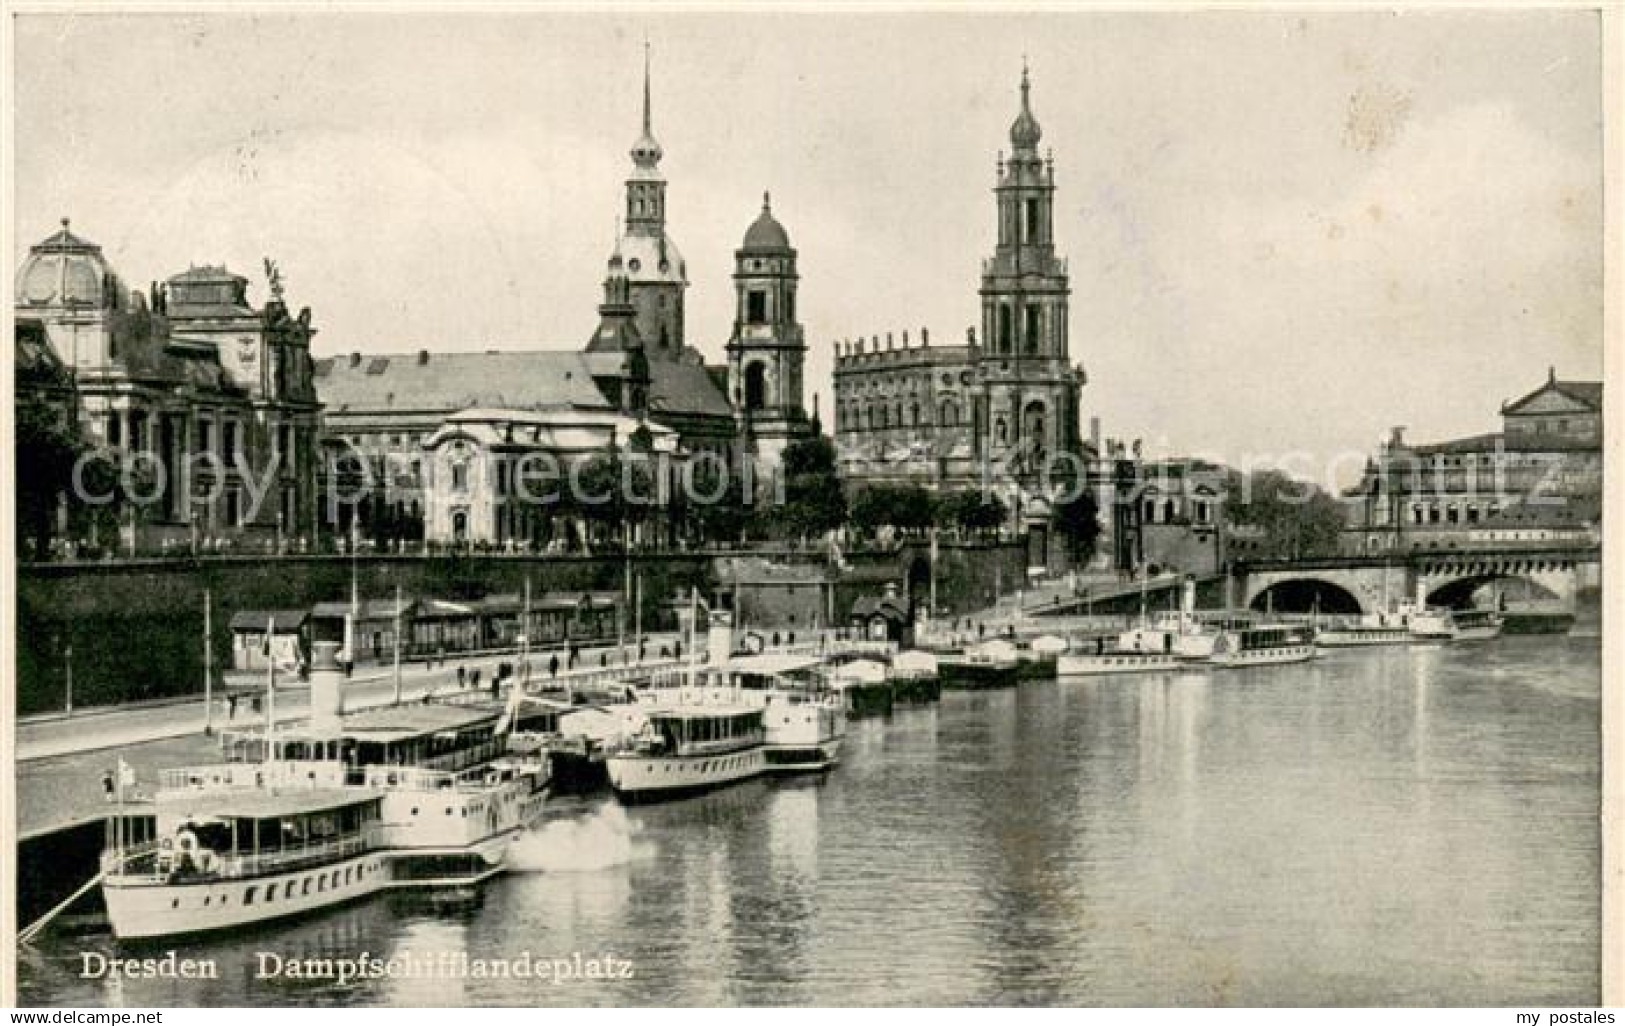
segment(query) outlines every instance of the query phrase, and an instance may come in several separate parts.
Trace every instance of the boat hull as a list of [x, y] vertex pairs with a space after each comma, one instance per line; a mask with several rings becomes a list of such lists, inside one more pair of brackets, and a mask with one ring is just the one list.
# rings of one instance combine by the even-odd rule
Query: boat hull
[[1414, 640], [1409, 630], [1404, 628], [1353, 629], [1340, 629], [1335, 628], [1320, 631], [1314, 642], [1321, 647], [1329, 648], [1350, 647], [1360, 647], [1409, 644]]
[[102, 885], [111, 930], [120, 941], [148, 940], [244, 928], [291, 917], [312, 914], [391, 890], [457, 888], [481, 885], [504, 870], [506, 849], [522, 831], [516, 827], [464, 849], [376, 850], [324, 865], [241, 879], [203, 879], [175, 882], [144, 878], [108, 877]]
[[961, 662], [943, 659], [939, 663], [939, 677], [942, 689], [978, 689], [1014, 686], [1018, 680], [1018, 666], [1014, 663], [1007, 664], [997, 663]]
[[1081, 676], [1110, 675], [1162, 672], [1170, 672], [1180, 669], [1184, 662], [1174, 655], [1167, 653], [1102, 653], [1092, 654], [1063, 655], [1057, 659], [1057, 676], [1062, 679]]
[[766, 771], [775, 774], [822, 772], [833, 768], [839, 761], [840, 738], [832, 738], [817, 744], [801, 745], [769, 745], [764, 748], [766, 759]]
[[647, 756], [629, 753], [610, 756], [605, 762], [610, 784], [618, 799], [627, 804], [675, 799], [746, 781], [768, 772], [767, 750], [764, 744], [752, 748], [723, 754], [685, 756]]
[[1228, 668], [1296, 663], [1310, 660], [1316, 657], [1316, 648], [1314, 644], [1296, 645], [1235, 651], [1217, 652], [1208, 661], [1213, 665]]

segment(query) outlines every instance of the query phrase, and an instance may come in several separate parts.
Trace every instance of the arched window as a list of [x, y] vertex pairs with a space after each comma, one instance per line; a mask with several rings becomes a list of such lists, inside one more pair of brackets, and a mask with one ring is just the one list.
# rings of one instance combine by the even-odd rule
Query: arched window
[[1013, 329], [1011, 308], [1006, 304], [1000, 304], [998, 308], [998, 332], [996, 346], [997, 352], [1007, 353], [1011, 350]]
[[746, 367], [744, 387], [744, 401], [747, 410], [759, 410], [766, 405], [767, 388], [765, 363], [753, 362]]
[[995, 420], [995, 434], [996, 442], [1001, 445], [1007, 443], [1008, 433], [1008, 426], [1006, 420], [1001, 416]]

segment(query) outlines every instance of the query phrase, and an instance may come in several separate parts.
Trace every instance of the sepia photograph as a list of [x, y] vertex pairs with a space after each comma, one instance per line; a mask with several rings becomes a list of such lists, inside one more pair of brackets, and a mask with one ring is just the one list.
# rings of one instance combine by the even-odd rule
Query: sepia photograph
[[4, 275], [14, 343], [4, 407], [4, 885], [0, 1003], [37, 1009], [692, 1007], [1559, 1008], [1604, 1024], [1625, 993], [1604, 913], [1619, 821], [1605, 817], [1607, 727], [1619, 728], [1618, 575], [1603, 559], [1618, 336], [1618, 10], [1602, 5], [857, 6], [6, 4]]

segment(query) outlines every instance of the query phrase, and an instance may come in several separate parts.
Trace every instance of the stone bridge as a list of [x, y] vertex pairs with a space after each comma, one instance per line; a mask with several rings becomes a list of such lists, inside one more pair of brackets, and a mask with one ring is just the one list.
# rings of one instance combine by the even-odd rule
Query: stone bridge
[[1572, 612], [1579, 592], [1600, 584], [1601, 553], [1599, 548], [1525, 546], [1513, 548], [1416, 552], [1386, 556], [1319, 557], [1304, 560], [1243, 562], [1236, 565], [1234, 604], [1255, 609], [1270, 607], [1280, 611], [1367, 612], [1381, 608], [1386, 602], [1414, 596], [1420, 586], [1428, 604], [1458, 608], [1471, 605], [1475, 592], [1494, 585], [1513, 603], [1533, 603]]

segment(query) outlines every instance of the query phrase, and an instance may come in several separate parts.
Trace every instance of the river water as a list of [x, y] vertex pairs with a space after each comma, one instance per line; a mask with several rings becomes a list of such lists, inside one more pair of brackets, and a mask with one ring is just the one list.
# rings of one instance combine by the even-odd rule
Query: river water
[[[1294, 1004], [1595, 1005], [1599, 1000], [1599, 648], [1594, 638], [1507, 637], [1486, 644], [1336, 651], [1298, 666], [1043, 683], [995, 692], [945, 694], [942, 703], [852, 724], [841, 766], [822, 781], [755, 782], [696, 799], [623, 811], [611, 799], [562, 800], [515, 852], [516, 868], [466, 908], [435, 907], [400, 894], [293, 923], [179, 947], [180, 956], [215, 960], [217, 980], [81, 980], [82, 951], [117, 952], [106, 936], [55, 938], [20, 959], [24, 1003], [55, 1005], [477, 1004], [1052, 1004], [1121, 1005]], [[356, 983], [255, 978], [261, 952], [289, 959], [465, 955], [471, 959], [572, 959], [632, 978], [597, 980], [397, 978]]]

